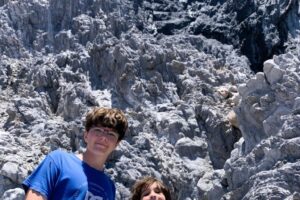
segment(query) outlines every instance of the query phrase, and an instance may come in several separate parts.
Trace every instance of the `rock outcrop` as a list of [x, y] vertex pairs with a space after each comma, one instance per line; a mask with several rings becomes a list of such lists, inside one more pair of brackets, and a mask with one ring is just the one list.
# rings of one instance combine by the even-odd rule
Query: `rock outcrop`
[[211, 199], [299, 199], [299, 173], [300, 75], [299, 2], [295, 0], [270, 1], [214, 1], [204, 2], [184, 0], [179, 1], [83, 0], [14, 0], [0, 1], [0, 119], [0, 199], [24, 199], [21, 182], [50, 151], [59, 148], [74, 152], [81, 152], [85, 147], [82, 137], [84, 114], [93, 106], [116, 107], [124, 110], [129, 120], [129, 130], [125, 139], [111, 156], [107, 165], [107, 171], [117, 184], [117, 200], [129, 199], [131, 186], [139, 178], [147, 175], [159, 177], [170, 187], [174, 199], [186, 200]]
[[300, 59], [299, 54], [295, 55], [289, 53], [276, 56], [271, 60], [267, 60], [264, 64], [264, 71], [257, 74], [244, 85], [239, 87], [239, 93], [241, 96], [241, 101], [236, 110], [239, 127], [243, 136], [236, 144], [236, 148], [232, 151], [231, 156], [224, 165], [225, 175], [229, 188], [231, 192], [225, 195], [227, 199], [298, 199], [300, 194], [299, 173], [299, 151], [300, 147], [299, 143], [300, 125], [299, 105], [300, 83]]

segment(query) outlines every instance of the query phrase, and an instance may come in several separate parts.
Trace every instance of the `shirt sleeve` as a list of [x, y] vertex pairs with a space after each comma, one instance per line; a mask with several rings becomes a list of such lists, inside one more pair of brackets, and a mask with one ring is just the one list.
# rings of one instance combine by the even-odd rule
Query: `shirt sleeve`
[[54, 161], [50, 155], [49, 154], [33, 172], [22, 184], [25, 191], [26, 193], [28, 189], [31, 189], [37, 192], [38, 192], [49, 199], [55, 187], [59, 174], [59, 170]]

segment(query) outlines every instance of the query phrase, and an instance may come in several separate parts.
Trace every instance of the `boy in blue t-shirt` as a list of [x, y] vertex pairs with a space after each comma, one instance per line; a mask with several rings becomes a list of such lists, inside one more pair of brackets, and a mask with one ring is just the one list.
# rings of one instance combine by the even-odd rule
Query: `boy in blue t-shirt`
[[77, 155], [59, 150], [56, 150], [50, 153], [23, 183], [26, 194], [25, 200], [60, 200], [69, 199], [100, 200], [115, 200], [115, 186], [112, 180], [103, 172], [105, 163], [109, 155], [117, 146], [123, 138], [128, 126], [127, 120], [123, 112], [117, 109], [105, 108], [95, 108], [87, 114], [86, 119], [84, 138], [87, 145], [85, 152]]

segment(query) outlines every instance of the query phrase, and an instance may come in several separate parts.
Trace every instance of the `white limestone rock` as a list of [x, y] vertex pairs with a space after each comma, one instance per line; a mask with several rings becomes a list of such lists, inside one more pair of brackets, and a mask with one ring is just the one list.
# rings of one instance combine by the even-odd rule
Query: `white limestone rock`
[[5, 192], [2, 196], [1, 199], [6, 200], [23, 200], [25, 198], [25, 194], [23, 189], [19, 188], [14, 188], [16, 189], [10, 189], [6, 191]]
[[263, 69], [267, 79], [270, 84], [272, 85], [276, 83], [282, 79], [284, 72], [284, 71], [279, 68], [279, 66], [274, 63], [274, 60], [268, 60], [264, 62], [264, 67]]
[[[299, 20], [297, 4], [293, 1], [256, 3], [252, 1], [235, 2], [197, 1], [158, 1], [154, 4], [149, 1], [132, 1], [126, 0], [94, 1], [88, 4], [84, 1], [42, 0], [10, 1], [0, 1], [0, 135], [0, 164], [1, 168], [0, 185], [0, 196], [18, 196], [21, 179], [31, 172], [50, 151], [61, 148], [71, 151], [82, 151], [86, 147], [83, 140], [84, 124], [84, 115], [92, 106], [116, 107], [124, 110], [129, 120], [129, 129], [125, 139], [111, 156], [107, 164], [107, 171], [117, 184], [117, 200], [128, 199], [130, 195], [130, 187], [137, 178], [148, 175], [161, 178], [170, 187], [174, 199], [186, 200], [203, 199], [219, 199], [222, 195], [228, 199], [253, 199], [268, 196], [270, 191], [276, 191], [274, 197], [297, 198], [298, 185], [297, 174], [299, 151], [299, 77], [300, 56], [297, 25]], [[283, 52], [265, 62], [264, 72], [262, 66], [266, 58], [271, 58], [274, 52]], [[244, 18], [249, 8], [255, 8], [250, 17]], [[226, 90], [222, 97], [217, 91], [223, 86]], [[293, 187], [286, 183], [292, 180]], [[235, 112], [232, 117], [226, 115]]]
[[193, 140], [189, 138], [185, 137], [180, 139], [179, 139], [175, 145], [176, 152], [182, 157], [186, 157], [190, 159], [202, 158], [206, 156], [207, 150], [207, 145], [206, 141], [199, 139], [196, 138]]
[[27, 173], [23, 168], [23, 167], [16, 163], [9, 161], [4, 164], [1, 169], [1, 175], [6, 177], [19, 184], [21, 184], [24, 179], [26, 178], [27, 174]]

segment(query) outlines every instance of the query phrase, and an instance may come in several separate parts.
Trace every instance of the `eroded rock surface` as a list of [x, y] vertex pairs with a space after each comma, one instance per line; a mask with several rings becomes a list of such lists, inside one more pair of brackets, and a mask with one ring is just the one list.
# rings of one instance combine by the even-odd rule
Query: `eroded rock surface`
[[[0, 195], [2, 199], [24, 199], [20, 183], [50, 151], [59, 148], [74, 152], [84, 150], [83, 133], [83, 116], [93, 106], [117, 107], [124, 110], [129, 120], [129, 134], [112, 155], [107, 165], [107, 171], [116, 182], [118, 200], [129, 198], [131, 185], [139, 178], [146, 175], [159, 177], [171, 188], [174, 199], [186, 200], [211, 199], [268, 199], [272, 197], [279, 199], [297, 199], [299, 195], [299, 155], [300, 85], [299, 10], [299, 1], [262, 2], [214, 1], [207, 2], [189, 1], [123, 1], [49, 0], [37, 1], [33, 0], [15, 1], [0, 1], [0, 92]], [[262, 61], [261, 72], [255, 74], [253, 66]], [[246, 35], [242, 35], [248, 28], [252, 30]], [[276, 52], [281, 54], [273, 57]]]

